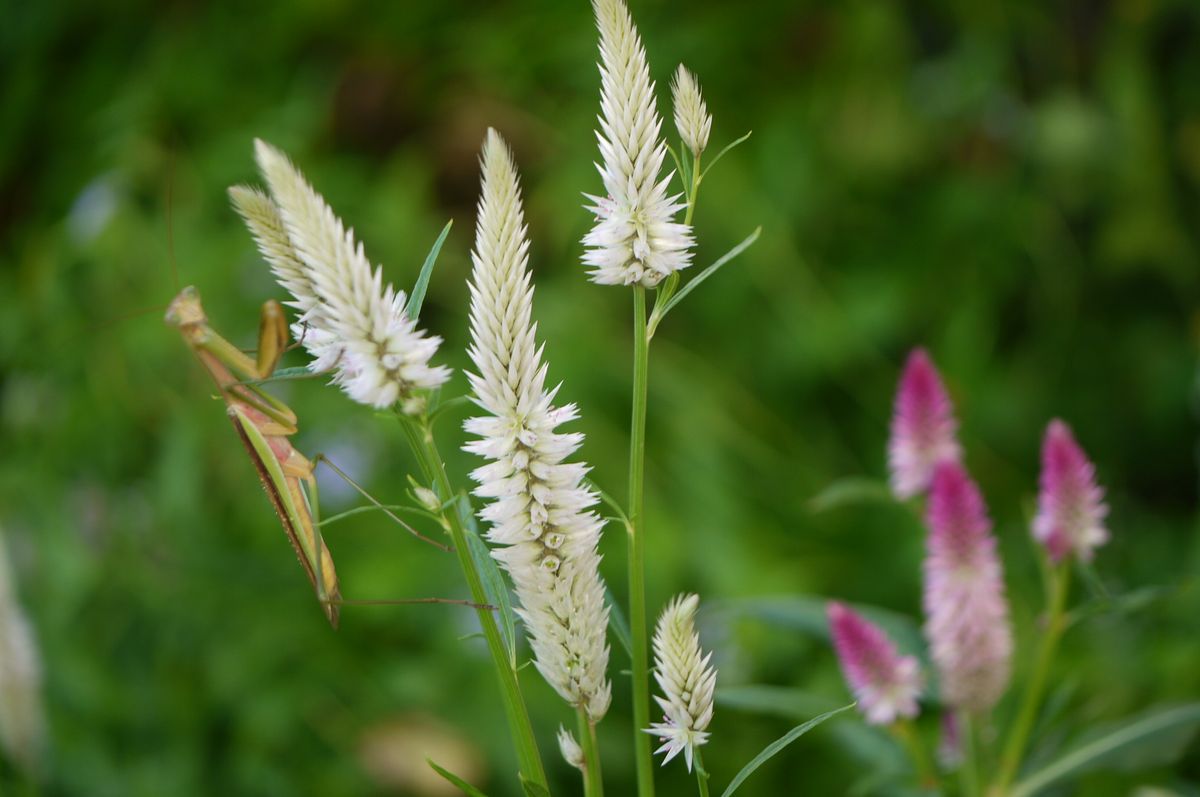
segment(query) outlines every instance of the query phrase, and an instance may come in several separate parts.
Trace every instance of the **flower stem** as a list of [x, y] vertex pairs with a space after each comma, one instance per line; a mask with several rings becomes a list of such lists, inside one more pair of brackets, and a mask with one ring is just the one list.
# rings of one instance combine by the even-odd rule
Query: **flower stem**
[[685, 213], [684, 224], [690, 225], [692, 223], [698, 191], [701, 180], [701, 158], [697, 155], [693, 163], [691, 185], [688, 190], [688, 201]]
[[704, 766], [702, 756], [698, 746], [694, 748], [693, 754], [698, 787], [699, 797], [710, 797], [708, 783], [709, 775]]
[[[548, 790], [548, 784], [530, 719], [521, 691], [517, 676], [491, 610], [480, 608], [476, 613], [500, 683], [504, 707], [517, 753], [520, 771], [525, 780], [535, 783]], [[427, 418], [414, 419], [401, 415], [400, 420], [413, 451], [426, 475], [443, 501], [448, 501], [454, 494], [442, 459], [438, 451]], [[457, 557], [473, 601], [481, 606], [488, 604], [488, 598], [480, 575], [472, 558], [464, 529], [455, 502], [450, 502], [450, 511], [441, 511], [441, 522], [451, 536]]]
[[649, 736], [643, 731], [650, 726], [649, 666], [648, 659], [648, 634], [645, 593], [644, 550], [645, 519], [644, 514], [644, 472], [645, 432], [648, 396], [648, 373], [649, 345], [646, 308], [646, 289], [638, 284], [634, 288], [634, 359], [629, 478], [629, 546], [628, 569], [633, 699], [633, 717], [638, 794], [642, 797], [654, 797], [653, 763]]
[[595, 724], [588, 719], [585, 709], [579, 707], [577, 711], [578, 717], [578, 727], [582, 743], [585, 760], [583, 775], [584, 779], [584, 791], [585, 797], [603, 797], [603, 784], [601, 770], [601, 759], [599, 753]]
[[990, 794], [1003, 795], [1015, 777], [1036, 718], [1057, 646], [1065, 627], [1065, 611], [1067, 595], [1069, 590], [1069, 569], [1065, 562], [1054, 567], [1050, 574], [1046, 624], [1036, 662], [1026, 688], [1020, 708], [1004, 747], [997, 778]]
[[940, 789], [940, 784], [938, 776], [931, 763], [916, 727], [910, 720], [899, 719], [891, 727], [892, 731], [902, 742], [912, 759], [920, 788], [936, 790]]
[[980, 783], [977, 739], [975, 725], [975, 717], [966, 711], [960, 711], [959, 718], [964, 754], [964, 758], [960, 766], [961, 791], [964, 797], [980, 797]]

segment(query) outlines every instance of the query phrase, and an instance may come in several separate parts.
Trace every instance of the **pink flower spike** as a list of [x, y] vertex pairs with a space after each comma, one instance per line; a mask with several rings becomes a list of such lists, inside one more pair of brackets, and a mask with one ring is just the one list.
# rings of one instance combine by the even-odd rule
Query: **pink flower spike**
[[922, 686], [916, 657], [898, 655], [894, 644], [881, 629], [841, 603], [832, 602], [826, 607], [835, 649], [844, 675], [868, 724], [888, 725], [900, 718], [912, 718], [918, 714], [917, 700]]
[[1058, 563], [1073, 552], [1082, 561], [1090, 561], [1096, 548], [1108, 541], [1109, 534], [1103, 523], [1109, 509], [1103, 501], [1104, 491], [1096, 484], [1094, 467], [1076, 441], [1069, 426], [1056, 418], [1048, 424], [1043, 440], [1038, 512], [1032, 524], [1032, 534], [1046, 549], [1052, 561]]
[[911, 352], [903, 370], [896, 395], [888, 451], [891, 488], [898, 498], [905, 499], [927, 491], [936, 465], [943, 460], [958, 461], [962, 454], [956, 438], [957, 423], [954, 417], [952, 404], [934, 364], [924, 349], [918, 348]]
[[1008, 683], [1013, 643], [1001, 565], [980, 491], [960, 464], [955, 462], [943, 462], [935, 469], [926, 517], [929, 530], [924, 571], [925, 633], [939, 674], [943, 700], [951, 706], [978, 714], [987, 711], [998, 701]]

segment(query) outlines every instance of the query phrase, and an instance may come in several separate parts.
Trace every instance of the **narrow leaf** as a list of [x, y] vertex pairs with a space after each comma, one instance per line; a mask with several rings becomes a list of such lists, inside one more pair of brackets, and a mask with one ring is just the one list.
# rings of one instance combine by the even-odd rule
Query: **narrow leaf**
[[610, 590], [606, 588], [606, 598], [610, 611], [610, 628], [618, 641], [632, 660], [632, 636], [628, 622], [624, 615], [620, 604]]
[[824, 695], [789, 687], [749, 684], [729, 687], [718, 687], [715, 697], [717, 704], [724, 709], [794, 719], [830, 711], [836, 702]]
[[794, 728], [782, 737], [769, 745], [737, 774], [721, 797], [730, 797], [741, 786], [743, 782], [761, 766], [801, 736], [830, 718], [853, 708], [855, 704], [852, 703], [819, 716]]
[[418, 320], [420, 311], [424, 300], [436, 260], [453, 224], [453, 220], [449, 220], [444, 227], [427, 256], [424, 262], [405, 309], [406, 314], [414, 321]]
[[426, 762], [434, 771], [453, 785], [460, 789], [463, 793], [469, 797], [488, 797], [482, 791], [440, 766], [432, 760], [427, 758]]
[[[666, 145], [668, 152], [671, 156], [675, 164], [677, 174], [679, 174], [681, 181], [684, 179], [684, 170], [682, 162], [674, 147], [669, 144]], [[684, 183], [685, 190], [689, 183]]]
[[722, 267], [740, 254], [757, 240], [762, 231], [761, 225], [753, 233], [694, 278], [690, 280], [664, 304], [661, 314], [658, 314], [661, 320], [674, 307], [693, 290]]
[[469, 397], [465, 396], [458, 396], [438, 403], [434, 409], [430, 412], [429, 419], [429, 423], [431, 426], [446, 412], [463, 406], [467, 406], [473, 403]]
[[549, 790], [544, 786], [528, 780], [522, 776], [521, 783], [524, 791], [527, 797], [551, 797]]
[[882, 482], [868, 478], [848, 477], [831, 483], [809, 501], [808, 506], [813, 513], [819, 513], [850, 506], [868, 503], [887, 503], [893, 500], [891, 490]]
[[468, 498], [465, 494], [460, 496], [457, 508], [465, 530], [468, 545], [473, 560], [482, 577], [484, 588], [490, 603], [499, 608], [501, 623], [500, 628], [512, 667], [516, 668], [516, 642], [515, 617], [508, 588], [496, 562], [486, 545], [480, 537], [477, 524]]
[[727, 145], [718, 153], [701, 173], [701, 181], [708, 173], [724, 155], [751, 137], [753, 131], [748, 131], [747, 133]]
[[382, 511], [387, 512], [406, 513], [440, 522], [440, 518], [427, 511], [406, 505], [366, 505], [355, 507], [337, 514], [322, 518], [318, 525], [323, 527], [356, 515], [368, 512]]
[[320, 378], [326, 376], [326, 372], [314, 372], [304, 365], [299, 367], [279, 368], [263, 379], [254, 379], [240, 380], [234, 383], [239, 385], [254, 386], [269, 384], [275, 382]]
[[1194, 731], [1196, 726], [1200, 724], [1200, 703], [1192, 703], [1152, 713], [1122, 726], [1068, 752], [1015, 785], [1009, 797], [1031, 797], [1047, 787], [1063, 779], [1088, 769], [1095, 768], [1124, 751], [1140, 743], [1178, 731]]

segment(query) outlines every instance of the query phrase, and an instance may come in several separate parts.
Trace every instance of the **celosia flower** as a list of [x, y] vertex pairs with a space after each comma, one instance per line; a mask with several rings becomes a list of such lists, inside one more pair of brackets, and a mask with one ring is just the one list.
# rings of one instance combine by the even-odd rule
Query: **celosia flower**
[[1044, 545], [1053, 562], [1058, 562], [1072, 552], [1082, 561], [1090, 561], [1096, 548], [1107, 542], [1109, 535], [1103, 523], [1108, 510], [1103, 500], [1103, 490], [1096, 484], [1094, 467], [1076, 441], [1069, 426], [1057, 418], [1049, 423], [1043, 440], [1038, 512], [1033, 522], [1032, 531], [1035, 538]]
[[895, 400], [888, 454], [891, 486], [896, 497], [903, 499], [925, 492], [929, 487], [935, 467], [943, 460], [958, 461], [962, 454], [955, 435], [957, 426], [950, 400], [937, 371], [925, 350], [918, 348], [910, 353], [902, 373]]
[[471, 474], [479, 485], [474, 494], [494, 500], [479, 515], [490, 524], [488, 539], [499, 547], [492, 553], [512, 577], [538, 670], [567, 702], [585, 709], [591, 722], [599, 721], [609, 706], [611, 689], [606, 673], [609, 650], [606, 641], [608, 614], [597, 549], [602, 520], [588, 508], [597, 503], [597, 496], [581, 485], [588, 466], [564, 461], [581, 446], [583, 435], [558, 433], [554, 428], [577, 417], [575, 406], [553, 407], [554, 390], [546, 389], [547, 366], [543, 364], [531, 317], [533, 292], [528, 267], [528, 247], [517, 174], [504, 141], [489, 129], [482, 156], [483, 173], [470, 290], [471, 358], [478, 373], [468, 375], [477, 404], [488, 414], [467, 420], [465, 430], [481, 437], [464, 448], [491, 461]]
[[699, 85], [694, 75], [681, 64], [678, 68], [672, 83], [672, 89], [675, 124], [682, 140], [697, 159], [707, 146], [713, 118], [708, 113]]
[[826, 607], [834, 645], [842, 671], [858, 703], [858, 707], [869, 724], [888, 725], [901, 718], [912, 718], [918, 714], [917, 699], [920, 693], [921, 681], [917, 659], [912, 656], [899, 656], [894, 644], [881, 629], [841, 603], [833, 602]]
[[564, 727], [560, 725], [557, 735], [560, 751], [565, 761], [571, 766], [582, 771], [586, 768], [586, 762], [584, 752], [572, 733]]
[[301, 343], [313, 359], [310, 368], [313, 372], [323, 372], [336, 366], [341, 358], [342, 349], [322, 313], [321, 303], [288, 236], [279, 208], [271, 198], [260, 190], [243, 186], [235, 186], [228, 189], [231, 201], [251, 232], [261, 253], [270, 267], [277, 281], [293, 298], [285, 303], [297, 311], [299, 319], [291, 328], [293, 337]]
[[938, 673], [944, 702], [954, 707], [976, 713], [987, 711], [998, 701], [1008, 682], [1013, 642], [1000, 562], [980, 492], [961, 465], [955, 461], [943, 461], [935, 470], [929, 498], [926, 521], [929, 528], [924, 588], [925, 632]]
[[30, 776], [37, 774], [45, 740], [45, 725], [41, 691], [42, 668], [32, 628], [18, 600], [6, 552], [0, 537], [0, 744], [6, 757]]
[[597, 216], [596, 224], [584, 238], [584, 263], [591, 267], [590, 276], [597, 284], [655, 286], [665, 277], [690, 264], [693, 239], [690, 226], [673, 221], [682, 206], [679, 195], [667, 196], [668, 185], [673, 174], [660, 176], [667, 149], [661, 137], [661, 119], [656, 108], [654, 91], [642, 43], [623, 0], [592, 0], [600, 35], [601, 71], [602, 82], [600, 129], [597, 134], [602, 163], [598, 165], [607, 197], [587, 196], [595, 204], [588, 208]]
[[712, 718], [716, 676], [716, 670], [709, 666], [712, 654], [703, 655], [693, 623], [700, 598], [693, 594], [676, 596], [666, 607], [659, 618], [653, 640], [655, 659], [655, 677], [664, 695], [655, 699], [664, 711], [664, 720], [651, 726], [646, 732], [659, 737], [664, 743], [656, 752], [665, 753], [664, 765], [682, 751], [691, 771], [695, 749], [707, 742], [709, 734], [706, 730]]
[[[450, 377], [448, 368], [428, 364], [442, 340], [425, 335], [405, 313], [406, 293], [384, 285], [380, 267], [373, 269], [362, 247], [320, 196], [281, 152], [261, 141], [256, 141], [256, 156], [279, 217], [271, 218], [271, 207], [246, 194], [234, 195], [264, 254], [283, 285], [294, 293], [293, 305], [304, 313], [300, 322], [306, 327], [297, 337], [314, 336], [309, 351], [314, 349], [320, 365], [338, 364], [335, 380], [353, 400], [381, 409], [402, 400], [407, 412], [422, 406], [413, 391], [438, 387]], [[286, 233], [286, 242], [277, 235], [279, 222]]]

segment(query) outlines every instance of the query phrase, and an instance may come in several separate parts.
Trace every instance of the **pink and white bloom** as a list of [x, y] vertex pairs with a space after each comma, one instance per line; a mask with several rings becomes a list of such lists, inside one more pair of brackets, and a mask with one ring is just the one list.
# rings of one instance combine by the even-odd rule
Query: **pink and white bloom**
[[925, 637], [929, 640], [931, 656], [939, 674], [943, 700], [952, 707], [975, 713], [985, 712], [996, 704], [1008, 684], [1013, 643], [1001, 565], [981, 494], [963, 467], [955, 461], [943, 461], [934, 471], [926, 520], [929, 529], [924, 574]]
[[935, 467], [942, 461], [960, 461], [961, 449], [956, 438], [957, 424], [949, 396], [931, 359], [923, 348], [916, 348], [909, 355], [902, 373], [895, 400], [888, 453], [891, 486], [894, 494], [902, 500], [928, 491]]
[[1073, 552], [1081, 561], [1090, 561], [1096, 548], [1108, 541], [1109, 534], [1104, 524], [1108, 509], [1104, 502], [1104, 490], [1096, 484], [1094, 467], [1076, 441], [1069, 426], [1056, 418], [1048, 425], [1043, 439], [1038, 512], [1032, 524], [1032, 534], [1046, 549], [1052, 561], [1058, 563]]
[[831, 601], [827, 609], [833, 643], [845, 678], [858, 703], [858, 707], [869, 724], [888, 725], [899, 719], [916, 717], [918, 711], [917, 699], [922, 688], [918, 662], [914, 656], [899, 656], [896, 647], [883, 630], [841, 603]]

